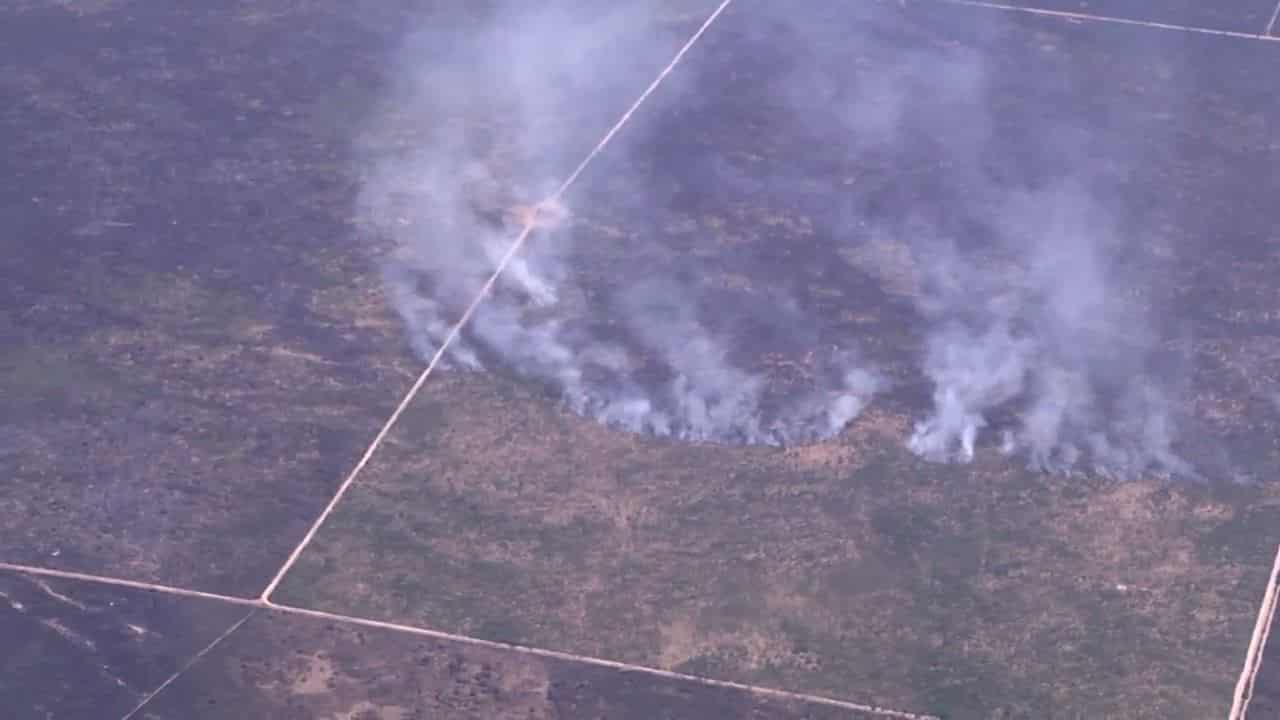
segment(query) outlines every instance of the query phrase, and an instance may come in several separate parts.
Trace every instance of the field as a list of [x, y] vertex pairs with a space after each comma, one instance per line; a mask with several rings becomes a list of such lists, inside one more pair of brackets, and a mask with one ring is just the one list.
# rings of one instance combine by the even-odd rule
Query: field
[[[614, 71], [565, 80], [565, 97], [548, 98], [556, 142], [496, 162], [512, 189], [566, 177], [594, 147], [600, 149], [566, 193], [563, 226], [529, 233], [529, 251], [569, 238], [568, 270], [583, 289], [582, 306], [635, 276], [685, 278], [713, 308], [767, 307], [775, 291], [796, 299], [814, 336], [807, 342], [748, 330], [732, 337], [731, 355], [781, 387], [806, 382], [823, 337], [852, 337], [893, 383], [833, 439], [782, 448], [695, 443], [619, 431], [565, 409], [548, 387], [515, 374], [439, 367], [393, 416], [427, 363], [410, 345], [379, 272], [388, 250], [359, 220], [360, 153], [407, 151], [448, 118], [379, 106], [396, 83], [394, 50], [410, 27], [449, 28], [464, 58], [492, 51], [481, 28], [505, 3], [267, 0], [168, 7], [153, 0], [18, 0], [0, 12], [0, 155], [11, 160], [0, 185], [0, 468], [0, 637], [0, 704], [19, 718], [911, 718], [1203, 718], [1229, 709], [1280, 534], [1280, 173], [1280, 47], [1273, 0], [1216, 3], [1040, 0], [1000, 5], [932, 0], [806, 4], [803, 24], [766, 0], [734, 0], [706, 26], [719, 3], [627, 0], [645, 20], [624, 30]], [[968, 216], [995, 212], [948, 182], [934, 148], [966, 140], [944, 111], [897, 120], [929, 140], [893, 153], [851, 153], [822, 79], [795, 83], [797, 63], [888, 78], [911, 58], [956, 50], [981, 52], [992, 113], [983, 167], [1010, 182], [1043, 183], [1068, 165], [1096, 168], [1130, 263], [1151, 279], [1131, 302], [1168, 320], [1187, 364], [1184, 403], [1201, 480], [1042, 474], [982, 443], [972, 464], [927, 463], [905, 447], [932, 389], [915, 361], [924, 341], [917, 315], [927, 261], [907, 237], [857, 228], [909, 212], [964, 233]], [[1280, 704], [1280, 641], [1270, 640], [1249, 717], [1269, 717]], [[468, 121], [488, 138], [520, 135], [520, 120], [496, 103]], [[671, 72], [611, 139], [605, 134], [665, 66]], [[590, 15], [590, 2], [557, 0], [559, 18]], [[496, 212], [539, 200], [514, 190]], [[671, 58], [700, 26], [706, 29], [675, 66]]]

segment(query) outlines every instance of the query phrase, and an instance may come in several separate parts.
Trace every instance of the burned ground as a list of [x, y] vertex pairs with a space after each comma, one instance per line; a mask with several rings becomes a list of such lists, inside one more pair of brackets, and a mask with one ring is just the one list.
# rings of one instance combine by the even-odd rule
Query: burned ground
[[0, 629], [5, 639], [5, 650], [0, 660], [0, 695], [4, 700], [7, 715], [16, 719], [121, 717], [245, 613], [246, 608], [140, 592], [98, 587], [55, 579], [0, 576]]
[[366, 718], [400, 720], [439, 718], [685, 718], [730, 717], [788, 720], [861, 720], [872, 716], [846, 710], [758, 697], [738, 690], [720, 689], [509, 652], [406, 636], [384, 630], [350, 627], [202, 600], [172, 598], [141, 590], [95, 587], [63, 580], [5, 577], [0, 582], [6, 649], [0, 668], [0, 691], [12, 718], [120, 718], [233, 624], [245, 622], [134, 717], [152, 720], [192, 720], [210, 718]]
[[1275, 6], [1267, 0], [1237, 0], [1221, 3], [1204, 3], [1193, 0], [1166, 0], [1155, 6], [1142, 0], [1005, 0], [1001, 4], [1019, 7], [1073, 13], [1094, 14], [1131, 20], [1182, 25], [1218, 30], [1257, 34], [1265, 28]]
[[[382, 294], [376, 244], [358, 233], [352, 219], [356, 184], [352, 144], [370, 103], [390, 79], [382, 74], [406, 25], [429, 18], [463, 28], [493, 8], [455, 11], [443, 4], [220, 3], [169, 9], [148, 1], [91, 4], [26, 3], [4, 12], [3, 113], [0, 152], [15, 161], [0, 187], [0, 213], [5, 227], [0, 286], [0, 381], [6, 406], [0, 449], [11, 472], [0, 502], [4, 559], [235, 593], [258, 592], [322, 506], [419, 369]], [[604, 87], [582, 100], [595, 109], [565, 129], [583, 144], [563, 151], [581, 154], [604, 130], [604, 115], [626, 104], [638, 89], [625, 85]], [[688, 28], [665, 25], [634, 32], [679, 38]], [[652, 57], [632, 60], [658, 68], [666, 58], [658, 42]]]
[[[1137, 300], [1186, 325], [1175, 346], [1191, 360], [1186, 415], [1197, 431], [1184, 449], [1207, 469], [1201, 483], [1043, 476], [984, 447], [972, 466], [925, 464], [902, 447], [929, 402], [915, 318], [919, 258], [901, 237], [860, 235], [854, 217], [887, 217], [915, 207], [964, 229], [963, 194], [941, 183], [929, 150], [854, 162], [821, 121], [822, 97], [770, 104], [787, 67], [764, 3], [739, 0], [627, 129], [627, 152], [604, 153], [567, 198], [572, 270], [585, 288], [606, 288], [624, 274], [678, 275], [700, 284], [709, 305], [763, 307], [782, 281], [825, 337], [850, 338], [895, 381], [849, 429], [829, 442], [785, 449], [690, 445], [613, 431], [563, 410], [545, 389], [502, 374], [436, 374], [280, 590], [287, 603], [951, 717], [1209, 717], [1227, 708], [1280, 526], [1280, 287], [1276, 287], [1276, 43], [1019, 17], [918, 0], [875, 12], [877, 45], [842, 46], [839, 27], [861, 16], [832, 12], [813, 56], [873, 74], [893, 44], [989, 48], [1002, 151], [987, 158], [1007, 177], [1033, 178], [1056, 161], [1040, 124], [1062, 114], [1131, 146], [1104, 176], [1132, 237], [1129, 259], [1155, 282]], [[475, 23], [434, 3], [224, 2], [170, 10], [143, 0], [19, 3], [0, 13], [0, 153], [16, 160], [0, 185], [0, 394], [3, 398], [0, 559], [246, 595], [256, 594], [314, 518], [420, 369], [381, 290], [375, 240], [359, 236], [352, 207], [358, 183], [348, 142], [386, 82], [387, 48], [409, 23]], [[149, 717], [854, 717], [695, 685], [259, 612], [148, 706]], [[0, 616], [20, 651], [7, 656], [0, 698], [21, 717], [119, 715], [245, 613], [233, 606], [5, 577]], [[627, 82], [584, 97], [555, 159], [581, 157], [641, 88]], [[1255, 2], [1166, 4], [1153, 20], [1259, 33], [1271, 8]], [[816, 348], [749, 333], [734, 336], [736, 358], [802, 385]], [[646, 62], [655, 73], [711, 4], [635, 29], [664, 38]], [[1138, 5], [1119, 2], [1040, 4], [1126, 17]], [[1275, 651], [1269, 652], [1255, 705], [1262, 718], [1274, 695]], [[390, 146], [413, 141], [411, 122], [380, 137]], [[508, 118], [485, 119], [498, 136]]]
[[1273, 632], [1267, 648], [1262, 657], [1261, 671], [1257, 679], [1253, 698], [1249, 708], [1252, 717], [1255, 712], [1257, 717], [1269, 717], [1280, 713], [1280, 642], [1277, 635]]

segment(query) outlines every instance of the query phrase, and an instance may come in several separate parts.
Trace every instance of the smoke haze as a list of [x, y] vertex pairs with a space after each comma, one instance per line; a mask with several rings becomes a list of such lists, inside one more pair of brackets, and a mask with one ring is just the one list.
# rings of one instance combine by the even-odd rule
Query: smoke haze
[[[1179, 424], [1175, 401], [1185, 390], [1186, 360], [1160, 333], [1160, 319], [1151, 315], [1152, 277], [1135, 249], [1152, 244], [1143, 222], [1109, 200], [1126, 194], [1124, 164], [1143, 162], [1122, 129], [1135, 108], [1110, 107], [1099, 113], [1081, 102], [1097, 78], [1073, 79], [1069, 62], [1047, 49], [1043, 66], [1010, 67], [984, 52], [1002, 32], [1030, 32], [993, 25], [959, 43], [916, 35], [882, 11], [873, 11], [851, 23], [831, 18], [775, 18], [795, 33], [794, 49], [811, 52], [780, 85], [798, 111], [795, 121], [815, 135], [842, 138], [853, 163], [886, 165], [903, 180], [891, 185], [899, 200], [887, 203], [863, 196], [846, 197], [845, 241], [857, 244], [867, 237], [890, 238], [911, 260], [910, 294], [923, 334], [917, 365], [930, 385], [932, 409], [918, 421], [907, 442], [911, 451], [931, 461], [971, 461], [984, 437], [1007, 454], [1021, 456], [1034, 470], [1061, 473], [1085, 471], [1124, 478], [1149, 473], [1190, 477], [1197, 473], [1174, 449]], [[1003, 97], [1056, 96], [1059, 115], [1025, 117]], [[853, 69], [822, 67], [823, 51], [836, 43], [860, 49]], [[906, 169], [924, 165], [925, 173], [907, 174]], [[893, 279], [876, 267], [886, 285]]]
[[[534, 210], [527, 206], [545, 197], [590, 148], [571, 144], [565, 134], [602, 86], [623, 88], [605, 113], [615, 120], [666, 63], [697, 23], [663, 22], [661, 6], [622, 3], [602, 9], [511, 9], [488, 17], [481, 40], [469, 39], [466, 48], [503, 48], [477, 57], [439, 45], [429, 31], [406, 47], [399, 77], [385, 108], [376, 113], [371, 137], [391, 136], [395, 123], [419, 117], [431, 133], [371, 157], [361, 204], [365, 221], [395, 245], [385, 270], [388, 293], [407, 326], [413, 346], [424, 358], [432, 355]], [[745, 318], [793, 334], [809, 321], [776, 295], [769, 308], [711, 308], [695, 282], [673, 277], [619, 278], [603, 293], [574, 282], [574, 246], [580, 235], [565, 207], [542, 211], [532, 238], [506, 269], [492, 297], [482, 304], [446, 358], [456, 368], [510, 373], [545, 384], [572, 410], [626, 430], [697, 441], [778, 444], [813, 441], [834, 435], [856, 417], [881, 384], [876, 372], [862, 365], [853, 344], [829, 339], [816, 361], [813, 381], [804, 389], [774, 387], [760, 371], [735, 362], [729, 347], [732, 329]], [[627, 152], [624, 137], [609, 152]], [[646, 58], [624, 67], [617, 58]], [[607, 122], [592, 137], [603, 136]]]
[[[887, 191], [830, 185], [824, 241], [855, 248], [887, 238], [909, 258], [910, 302], [918, 317], [919, 341], [909, 362], [931, 396], [906, 444], [923, 459], [968, 462], [985, 444], [1021, 458], [1035, 470], [1062, 473], [1085, 471], [1121, 477], [1150, 473], [1191, 476], [1195, 470], [1177, 454], [1177, 400], [1187, 373], [1145, 303], [1147, 277], [1127, 249], [1145, 241], [1106, 196], [1124, 174], [1094, 162], [1114, 139], [1095, 136], [1083, 110], [1038, 120], [1033, 134], [995, 106], [993, 85], [1012, 75], [982, 52], [982, 37], [963, 44], [920, 38], [899, 28], [900, 11], [885, 3], [805, 9], [745, 1], [723, 32], [758, 62], [779, 66], [751, 99], [779, 109], [791, 130], [819, 139], [852, 162], [891, 168], [927, 164], [929, 173], [896, 178]], [[395, 247], [386, 264], [387, 289], [419, 354], [430, 357], [540, 201], [590, 148], [569, 126], [585, 113], [597, 139], [667, 62], [697, 22], [649, 3], [573, 9], [528, 8], [493, 12], [464, 47], [424, 30], [403, 51], [396, 80], [365, 137], [366, 181], [361, 204], [363, 219]], [[621, 429], [695, 441], [785, 444], [819, 441], [841, 432], [875, 396], [893, 386], [860, 349], [862, 338], [828, 336], [785, 291], [785, 276], [754, 305], [718, 306], [688, 277], [620, 277], [607, 290], [580, 283], [573, 260], [579, 243], [615, 242], [574, 223], [572, 207], [551, 209], [446, 357], [454, 368], [508, 373], [543, 384], [574, 411]], [[812, 377], [803, 388], [784, 387], [733, 352], [733, 340], [745, 323], [815, 349]], [[1060, 57], [1012, 76], [1036, 90], [1072, 96], [1070, 70]], [[716, 81], [695, 69], [697, 53], [672, 75], [672, 85]], [[636, 153], [643, 144], [625, 131], [609, 152]], [[717, 182], [767, 186], [766, 179], [735, 177], [721, 165]], [[618, 88], [604, 108], [583, 100], [601, 87]], [[888, 285], [904, 280], [883, 267], [863, 267]], [[831, 48], [859, 48], [854, 65], [834, 61], [849, 55]], [[662, 210], [659, 194], [633, 201]]]

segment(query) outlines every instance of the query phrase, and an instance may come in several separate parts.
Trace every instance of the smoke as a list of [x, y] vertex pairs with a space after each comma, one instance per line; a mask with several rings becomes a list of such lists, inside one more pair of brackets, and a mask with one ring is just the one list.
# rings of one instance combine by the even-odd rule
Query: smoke
[[[751, 124], [804, 139], [790, 167], [771, 177], [754, 177], [715, 157], [696, 176], [734, 192], [788, 193], [817, 209], [815, 241], [854, 251], [883, 240], [902, 251], [853, 253], [864, 258], [906, 257], [909, 270], [868, 264], [857, 269], [880, 279], [885, 293], [906, 292], [918, 320], [916, 343], [891, 361], [915, 369], [931, 396], [906, 444], [919, 456], [937, 462], [969, 462], [985, 447], [997, 448], [1039, 471], [1129, 477], [1149, 473], [1194, 476], [1194, 468], [1177, 454], [1186, 365], [1161, 330], [1149, 269], [1135, 250], [1148, 242], [1142, 221], [1113, 203], [1125, 163], [1142, 162], [1122, 138], [1095, 129], [1115, 124], [1080, 95], [1106, 82], [1075, 82], [1066, 56], [1045, 56], [1042, 67], [1013, 67], [1028, 55], [1001, 56], [1002, 30], [989, 22], [961, 42], [940, 40], [951, 28], [929, 28], [886, 3], [806, 5], [755, 3], [737, 24], [716, 30], [722, 54], [753, 63], [735, 114], [774, 113]], [[444, 357], [456, 369], [509, 374], [543, 386], [573, 411], [620, 429], [694, 441], [779, 444], [812, 442], [836, 435], [890, 384], [859, 349], [857, 338], [833, 333], [789, 294], [785, 266], [730, 303], [691, 276], [616, 266], [601, 283], [581, 250], [604, 243], [662, 243], [660, 237], [605, 237], [560, 205], [537, 206], [668, 60], [699, 18], [679, 18], [660, 3], [585, 4], [571, 10], [515, 3], [488, 15], [460, 41], [448, 22], [418, 33], [403, 51], [392, 86], [361, 141], [367, 168], [361, 202], [362, 219], [392, 247], [384, 269], [388, 292], [419, 355], [431, 357], [526, 222], [534, 222], [533, 235]], [[805, 372], [787, 376], [742, 349], [742, 339], [764, 335], [802, 351]], [[673, 72], [670, 82], [725, 85], [735, 74], [711, 67]], [[669, 199], [656, 190], [628, 201], [630, 208], [660, 215]], [[607, 151], [617, 156], [645, 147], [640, 131], [629, 127]], [[859, 179], [832, 182], [840, 166]]]
[[1030, 192], [1012, 193], [993, 229], [1006, 256], [1001, 259], [937, 254], [926, 270], [938, 276], [919, 305], [929, 324], [923, 369], [934, 386], [932, 413], [918, 424], [908, 443], [913, 451], [931, 460], [973, 460], [976, 440], [995, 414], [1008, 413], [1000, 439], [1003, 452], [1024, 456], [1032, 469], [1062, 474], [1085, 470], [1108, 476], [1131, 477], [1149, 473], [1194, 477], [1196, 471], [1174, 451], [1177, 424], [1173, 396], [1180, 390], [1177, 352], [1165, 351], [1153, 336], [1153, 323], [1130, 293], [1141, 288], [1136, 277], [1118, 274], [1115, 248], [1121, 244], [1085, 189], [1068, 183]]
[[[1128, 128], [1137, 109], [1115, 103], [1099, 112], [1089, 92], [1105, 91], [1105, 80], [1073, 77], [1073, 65], [1050, 48], [1028, 53], [1032, 32], [993, 23], [950, 33], [945, 17], [933, 25], [896, 12], [872, 9], [854, 19], [779, 17], [796, 34], [791, 46], [803, 55], [778, 87], [789, 95], [795, 121], [816, 136], [841, 137], [850, 166], [881, 169], [889, 179], [863, 193], [851, 192], [844, 199], [844, 238], [852, 245], [890, 237], [912, 261], [911, 300], [921, 320], [921, 350], [916, 363], [931, 389], [931, 408], [918, 421], [906, 444], [917, 455], [936, 462], [970, 462], [986, 441], [1037, 471], [1131, 477], [1150, 473], [1194, 477], [1196, 470], [1176, 453], [1187, 370], [1184, 352], [1161, 333], [1153, 273], [1142, 248], [1155, 245], [1140, 217], [1114, 199], [1135, 194], [1125, 184], [1125, 164], [1142, 163]], [[854, 49], [852, 69], [828, 67], [839, 43]], [[886, 286], [903, 282], [877, 267]]]
[[[390, 245], [384, 273], [388, 295], [406, 325], [413, 348], [426, 359], [434, 354], [525, 223], [533, 222], [534, 232], [444, 357], [454, 369], [503, 373], [542, 385], [571, 410], [620, 429], [694, 441], [783, 445], [819, 440], [837, 434], [857, 416], [882, 383], [847, 338], [814, 338], [811, 321], [784, 293], [772, 292], [765, 277], [761, 291], [730, 305], [693, 278], [648, 274], [618, 265], [605, 282], [587, 283], [580, 243], [661, 242], [661, 238], [614, 239], [576, 223], [568, 207], [535, 204], [547, 195], [594, 143], [666, 63], [694, 25], [652, 3], [587, 4], [573, 9], [514, 3], [487, 16], [462, 45], [449, 37], [453, 29], [419, 32], [405, 48], [385, 104], [375, 110], [361, 146], [368, 165], [359, 206], [363, 222]], [[741, 351], [738, 341], [747, 330], [803, 338], [810, 349], [804, 378], [784, 377]], [[627, 153], [636, 139], [624, 132], [607, 152]], [[661, 197], [636, 198], [636, 204], [661, 213]]]

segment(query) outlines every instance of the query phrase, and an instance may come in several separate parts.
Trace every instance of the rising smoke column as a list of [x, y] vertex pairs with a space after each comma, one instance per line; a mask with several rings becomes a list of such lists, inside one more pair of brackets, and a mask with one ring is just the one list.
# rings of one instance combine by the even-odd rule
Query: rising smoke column
[[1119, 242], [1089, 194], [1076, 184], [1064, 184], [1032, 192], [1013, 193], [1001, 212], [1000, 244], [1006, 255], [1004, 263], [985, 258], [936, 260], [930, 270], [948, 277], [934, 285], [933, 296], [920, 306], [930, 326], [927, 336], [924, 370], [934, 386], [932, 414], [918, 424], [908, 443], [913, 451], [931, 460], [972, 460], [975, 443], [992, 413], [1007, 409], [1017, 417], [1002, 432], [1003, 451], [1024, 456], [1032, 469], [1063, 474], [1085, 470], [1114, 477], [1132, 477], [1149, 472], [1192, 477], [1196, 471], [1173, 451], [1177, 419], [1170, 394], [1177, 390], [1176, 379], [1159, 366], [1160, 351], [1145, 311], [1125, 295], [1137, 285], [1122, 279], [1108, 259]]
[[[528, 215], [518, 207], [544, 197], [589, 148], [567, 134], [568, 120], [587, 110], [583, 98], [602, 85], [633, 88], [612, 112], [616, 115], [650, 81], [684, 38], [675, 36], [654, 48], [654, 3], [612, 3], [604, 8], [567, 10], [515, 3], [491, 16], [459, 47], [442, 32], [423, 31], [408, 44], [392, 88], [361, 141], [367, 161], [360, 205], [362, 222], [391, 245], [384, 272], [388, 295], [406, 325], [414, 350], [429, 358], [494, 269]], [[767, 372], [733, 353], [736, 326], [748, 320], [796, 334], [813, 323], [784, 299], [760, 300], [761, 307], [721, 307], [695, 282], [672, 277], [638, 279], [620, 270], [607, 288], [581, 286], [574, 276], [577, 243], [623, 242], [595, 236], [573, 223], [569, 208], [554, 208], [553, 219], [539, 225], [445, 357], [454, 369], [506, 373], [551, 388], [569, 409], [621, 429], [695, 441], [781, 445], [819, 440], [838, 433], [855, 418], [882, 383], [847, 339], [822, 338], [813, 354], [812, 378], [802, 387], [779, 388]], [[655, 57], [653, 66], [626, 65], [618, 58]], [[608, 152], [629, 152], [624, 132]], [[665, 211], [655, 199], [651, 213]], [[661, 244], [662, 237], [640, 239]]]
[[1070, 55], [1042, 48], [1043, 55], [1025, 52], [1033, 34], [1024, 27], [1003, 26], [997, 14], [978, 27], [947, 28], [944, 21], [882, 3], [798, 8], [789, 3], [759, 24], [760, 47], [780, 46], [791, 71], [769, 91], [790, 104], [793, 126], [822, 142], [828, 154], [842, 153], [871, 180], [831, 190], [835, 221], [850, 248], [881, 241], [900, 250], [861, 254], [867, 258], [906, 257], [910, 272], [859, 265], [889, 284], [907, 288], [919, 318], [919, 355], [911, 359], [929, 385], [930, 401], [906, 442], [914, 453], [937, 462], [969, 462], [984, 443], [994, 444], [1038, 471], [1061, 473], [1089, 472], [1120, 477], [1156, 473], [1194, 477], [1196, 471], [1176, 453], [1187, 370], [1161, 331], [1160, 307], [1146, 307], [1153, 281], [1135, 249], [1148, 242], [1138, 210], [1111, 203], [1125, 194], [1122, 167], [1142, 161], [1121, 129], [1141, 108], [1113, 102], [1099, 111], [1096, 76], [1075, 80]]
[[[903, 168], [932, 153], [931, 172], [898, 178], [889, 203], [864, 195], [861, 187], [830, 186], [832, 214], [851, 247], [861, 242], [869, 227], [906, 245], [923, 289], [914, 297], [923, 335], [917, 364], [932, 387], [932, 403], [907, 442], [911, 450], [934, 461], [969, 461], [986, 437], [1038, 470], [1131, 476], [1146, 472], [1193, 473], [1176, 454], [1179, 377], [1168, 369], [1153, 318], [1139, 305], [1145, 276], [1123, 263], [1122, 247], [1135, 241], [1097, 194], [1088, 129], [1039, 117], [1036, 140], [1056, 151], [1004, 147], [990, 108], [990, 63], [980, 50], [925, 42], [898, 33], [891, 13], [870, 2], [852, 25], [842, 26], [832, 9], [782, 12], [759, 23], [760, 42], [743, 54], [777, 53], [790, 70], [781, 84], [761, 86], [771, 101], [792, 106], [794, 127], [818, 138], [838, 138], [849, 157]], [[670, 277], [641, 282], [620, 274], [616, 287], [587, 289], [574, 278], [577, 243], [605, 241], [569, 220], [539, 228], [446, 357], [454, 368], [507, 373], [552, 387], [569, 409], [622, 429], [698, 441], [784, 444], [817, 440], [839, 432], [885, 384], [862, 360], [849, 338], [823, 337], [803, 313], [787, 311], [787, 297], [765, 308], [713, 306], [698, 284]], [[614, 5], [593, 15], [531, 8], [493, 15], [463, 52], [443, 41], [426, 43], [439, 58], [413, 49], [367, 138], [409, 135], [400, 145], [371, 152], [361, 206], [364, 220], [395, 247], [386, 265], [387, 289], [420, 355], [430, 356], [483, 283], [521, 225], [517, 205], [537, 201], [586, 150], [566, 135], [564, 117], [581, 112], [581, 95], [605, 82], [642, 88], [679, 41], [655, 53], [648, 33], [628, 32], [652, 20], [650, 9]], [[766, 316], [777, 328], [811, 330], [796, 341], [820, 349], [808, 387], [781, 391], [767, 373], [733, 353], [735, 319]], [[857, 46], [872, 60], [851, 71], [818, 51], [834, 42]], [[662, 59], [649, 69], [619, 65], [613, 58], [647, 52]], [[1040, 161], [1039, 167], [1000, 166], [1024, 155]], [[632, 152], [626, 132], [609, 152]], [[654, 214], [664, 210], [656, 195], [647, 199]], [[1035, 152], [1057, 155], [1049, 164]]]

